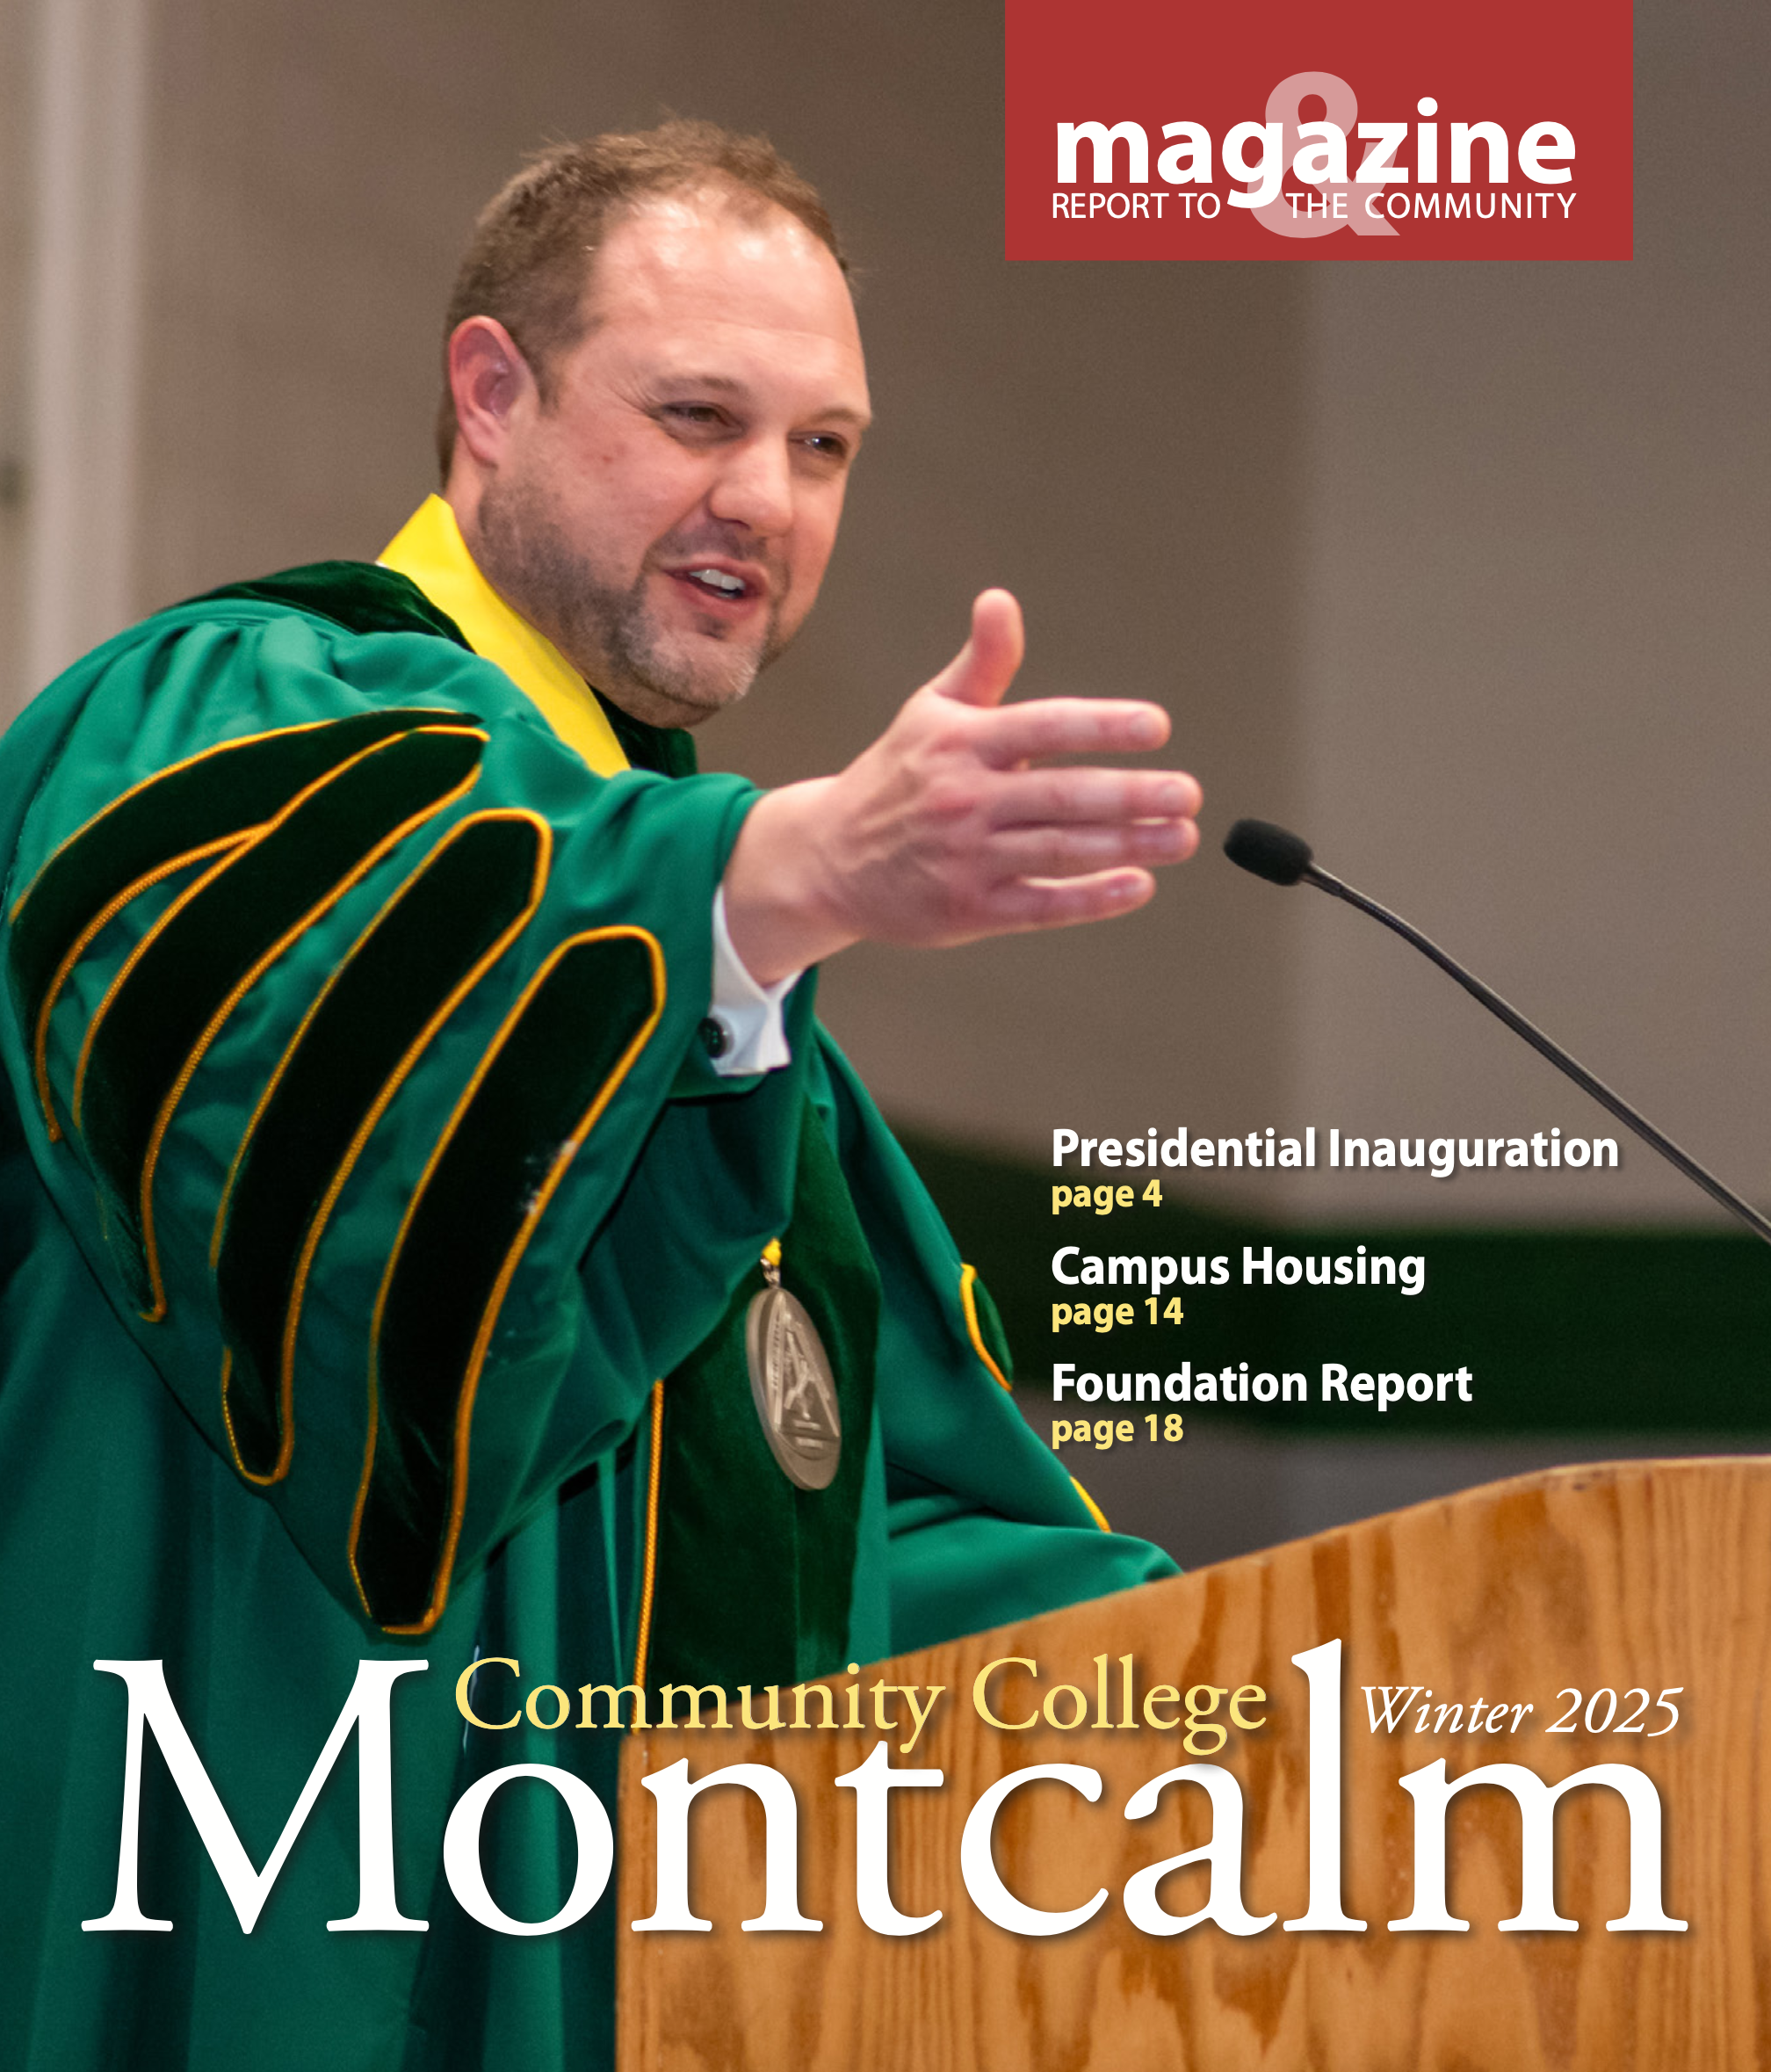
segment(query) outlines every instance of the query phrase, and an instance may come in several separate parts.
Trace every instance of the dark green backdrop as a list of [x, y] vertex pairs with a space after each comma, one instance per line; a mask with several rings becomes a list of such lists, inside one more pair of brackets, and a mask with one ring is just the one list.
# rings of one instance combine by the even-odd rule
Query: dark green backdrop
[[[1218, 1406], [1211, 1418], [1242, 1418], [1289, 1438], [1355, 1431], [1366, 1438], [1442, 1439], [1542, 1432], [1759, 1434], [1771, 1427], [1771, 1249], [1749, 1236], [1672, 1232], [1475, 1231], [1378, 1226], [1299, 1228], [1203, 1213], [1167, 1201], [1104, 1216], [1051, 1210], [1052, 1170], [900, 1132], [962, 1247], [991, 1288], [1007, 1324], [1020, 1380], [1044, 1388], [1054, 1358], [1097, 1370], [1208, 1368], [1247, 1360], [1251, 1369], [1304, 1370], [1312, 1383], [1309, 1407]], [[1117, 1329], [1109, 1336], [1050, 1327], [1053, 1300], [1126, 1295], [1126, 1289], [1065, 1289], [1052, 1278], [1051, 1255], [1066, 1242], [1103, 1253], [1227, 1254], [1232, 1264], [1230, 1286], [1184, 1289], [1185, 1322], [1178, 1327]], [[1348, 1251], [1362, 1242], [1373, 1252], [1425, 1255], [1428, 1276], [1423, 1293], [1242, 1286], [1243, 1244], [1299, 1254]], [[1402, 1403], [1387, 1411], [1314, 1402], [1322, 1360], [1376, 1371], [1471, 1367], [1476, 1401], [1456, 1410]]]

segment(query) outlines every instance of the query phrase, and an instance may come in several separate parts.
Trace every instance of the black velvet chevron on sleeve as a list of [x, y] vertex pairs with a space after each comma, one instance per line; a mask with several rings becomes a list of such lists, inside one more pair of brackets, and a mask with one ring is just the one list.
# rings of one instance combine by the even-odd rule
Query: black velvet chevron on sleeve
[[379, 1625], [396, 1632], [424, 1631], [441, 1614], [466, 1496], [472, 1409], [492, 1330], [509, 1281], [556, 1186], [654, 1026], [664, 999], [661, 960], [654, 940], [640, 930], [616, 927], [569, 939], [550, 959], [493, 1042], [478, 1081], [452, 1121], [410, 1207], [383, 1286], [376, 1348], [372, 1435], [351, 1560], [366, 1612]]
[[545, 887], [549, 837], [545, 822], [512, 809], [472, 815], [449, 832], [387, 903], [335, 971], [281, 1061], [238, 1153], [218, 1222], [216, 1289], [229, 1351], [223, 1400], [228, 1428], [241, 1472], [263, 1483], [286, 1474], [294, 1441], [293, 1353], [306, 1277], [327, 1218], [371, 1131], [430, 1037], [528, 922]]
[[332, 721], [286, 728], [223, 743], [129, 789], [60, 846], [12, 909], [8, 981], [20, 1025], [37, 1057], [40, 1092], [48, 1105], [40, 1062], [44, 1025], [65, 976], [99, 928], [134, 897], [175, 870], [244, 839], [287, 807], [298, 794], [363, 751], [401, 733], [438, 724], [472, 724], [472, 716], [452, 711], [390, 707]]
[[431, 727], [394, 735], [363, 751], [301, 793], [270, 825], [227, 854], [179, 897], [136, 946], [90, 1025], [74, 1086], [73, 1124], [105, 1200], [109, 1243], [130, 1293], [145, 1316], [164, 1312], [152, 1228], [153, 1166], [172, 1109], [226, 1013], [272, 960], [401, 838], [472, 784], [485, 736], [471, 728]]

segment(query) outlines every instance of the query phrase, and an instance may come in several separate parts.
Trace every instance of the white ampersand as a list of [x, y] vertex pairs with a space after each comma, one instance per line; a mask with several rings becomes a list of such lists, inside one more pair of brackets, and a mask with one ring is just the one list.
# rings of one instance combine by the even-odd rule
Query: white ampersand
[[[1305, 70], [1282, 80], [1269, 93], [1265, 116], [1266, 123], [1282, 125], [1282, 161], [1289, 169], [1304, 144], [1320, 144], [1322, 124], [1334, 124], [1350, 142], [1358, 120], [1357, 98], [1349, 83], [1333, 73]], [[1380, 186], [1356, 187], [1350, 182], [1309, 179], [1300, 173], [1295, 177], [1323, 197], [1324, 214], [1297, 214], [1283, 192], [1251, 214], [1275, 234], [1295, 238], [1314, 238], [1350, 228], [1356, 235], [1386, 236], [1399, 235], [1393, 224], [1382, 215], [1373, 215], [1365, 205], [1368, 198], [1384, 192]], [[1311, 125], [1300, 126], [1301, 104], [1307, 96], [1319, 98], [1325, 104], [1324, 117]], [[1303, 126], [1317, 133], [1307, 138], [1301, 134]], [[1335, 195], [1346, 197], [1336, 214]], [[1368, 143], [1367, 156], [1377, 147]]]

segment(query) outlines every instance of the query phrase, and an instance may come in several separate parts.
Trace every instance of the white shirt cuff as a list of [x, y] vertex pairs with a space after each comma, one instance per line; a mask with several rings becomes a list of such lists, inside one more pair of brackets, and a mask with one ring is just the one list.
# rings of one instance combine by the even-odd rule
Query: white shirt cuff
[[803, 973], [797, 971], [768, 987], [759, 985], [734, 950], [726, 924], [723, 884], [716, 892], [712, 908], [713, 980], [708, 1021], [712, 1025], [708, 1045], [713, 1072], [721, 1076], [747, 1076], [786, 1066], [792, 1059], [784, 1034], [782, 1004]]

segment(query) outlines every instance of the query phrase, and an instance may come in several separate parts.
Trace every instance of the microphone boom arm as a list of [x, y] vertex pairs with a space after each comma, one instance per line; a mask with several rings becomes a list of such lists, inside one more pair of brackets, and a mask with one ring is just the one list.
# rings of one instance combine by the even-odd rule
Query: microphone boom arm
[[1328, 894], [1352, 905], [1396, 932], [1443, 970], [1466, 991], [1720, 1205], [1741, 1220], [1760, 1237], [1771, 1244], [1771, 1221], [1708, 1171], [1552, 1040], [1495, 991], [1473, 976], [1422, 932], [1386, 908], [1310, 861], [1298, 874]]

